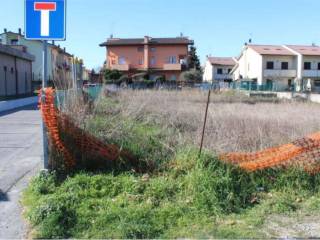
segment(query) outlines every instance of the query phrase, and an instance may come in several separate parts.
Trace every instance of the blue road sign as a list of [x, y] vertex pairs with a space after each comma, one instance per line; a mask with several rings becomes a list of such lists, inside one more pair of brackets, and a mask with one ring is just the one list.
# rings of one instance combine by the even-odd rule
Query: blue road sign
[[25, 0], [25, 35], [26, 39], [33, 40], [58, 40], [63, 41], [66, 37], [66, 0]]

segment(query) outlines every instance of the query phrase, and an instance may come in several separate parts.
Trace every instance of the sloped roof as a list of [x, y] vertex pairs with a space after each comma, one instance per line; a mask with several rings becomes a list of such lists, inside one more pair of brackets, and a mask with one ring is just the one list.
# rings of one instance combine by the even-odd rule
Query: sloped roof
[[251, 44], [247, 46], [252, 49], [258, 53], [262, 55], [276, 55], [291, 56], [295, 56], [295, 54], [287, 49], [280, 45], [255, 45]]
[[213, 65], [224, 65], [233, 66], [237, 63], [236, 62], [232, 57], [208, 57], [209, 62]]
[[[186, 37], [168, 38], [153, 38], [149, 37], [148, 40], [148, 44], [153, 45], [151, 44], [159, 45], [157, 44], [166, 45], [172, 45], [170, 44], [179, 45], [192, 45], [194, 42]], [[99, 45], [102, 47], [105, 46], [116, 46], [135, 45], [144, 45], [145, 43], [145, 39], [143, 38], [112, 38], [110, 39], [109, 39], [105, 42]]]
[[0, 44], [0, 53], [7, 54], [5, 55], [10, 55], [16, 57], [30, 61], [34, 61], [35, 59], [35, 57], [34, 56], [30, 54], [17, 49], [13, 48], [9, 46]]
[[318, 46], [312, 46], [296, 45], [285, 45], [289, 48], [303, 55], [310, 56], [320, 56], [320, 47]]

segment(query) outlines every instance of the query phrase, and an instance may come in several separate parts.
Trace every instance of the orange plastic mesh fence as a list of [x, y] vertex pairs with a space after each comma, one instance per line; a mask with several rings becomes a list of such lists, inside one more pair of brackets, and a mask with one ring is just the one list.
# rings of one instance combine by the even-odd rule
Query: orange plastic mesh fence
[[95, 160], [99, 160], [107, 164], [113, 162], [119, 158], [123, 159], [132, 164], [136, 163], [136, 159], [127, 152], [123, 150], [120, 150], [118, 146], [110, 144], [106, 144], [77, 126], [73, 122], [67, 115], [60, 112], [55, 106], [55, 91], [51, 88], [46, 88], [44, 91], [45, 98], [39, 97], [39, 107], [41, 111], [43, 120], [47, 129], [49, 142], [63, 157], [65, 165], [68, 169], [76, 167], [84, 156], [89, 159]]
[[[90, 159], [103, 159], [103, 161], [111, 163], [120, 158], [124, 159], [133, 164], [137, 164], [137, 160], [127, 152], [119, 149], [117, 145], [106, 144], [77, 126], [73, 122], [68, 116], [59, 112], [55, 105], [55, 92], [51, 87], [44, 90], [45, 98], [39, 100], [39, 104], [42, 114], [43, 120], [47, 128], [49, 140], [56, 150], [62, 154], [67, 168], [72, 168], [76, 166], [78, 161], [85, 155]], [[236, 165], [245, 170], [250, 171], [255, 171], [270, 168], [294, 166], [303, 168], [309, 173], [314, 174], [320, 172], [320, 132], [306, 137], [291, 143], [251, 153], [229, 153], [218, 156], [222, 161]]]
[[237, 165], [242, 168], [248, 171], [253, 171], [267, 169], [267, 168], [284, 167], [292, 166], [297, 167], [302, 167], [308, 172], [312, 174], [316, 173], [320, 171], [320, 133], [316, 133], [296, 141], [292, 143], [252, 153], [231, 153], [220, 155], [220, 159], [225, 162], [231, 163]]

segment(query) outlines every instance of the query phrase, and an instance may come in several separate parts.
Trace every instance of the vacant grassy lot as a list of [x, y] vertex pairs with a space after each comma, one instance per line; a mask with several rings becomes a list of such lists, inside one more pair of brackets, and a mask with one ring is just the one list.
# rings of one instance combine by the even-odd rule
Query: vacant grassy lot
[[74, 117], [83, 120], [82, 126], [105, 142], [114, 143], [131, 152], [146, 166], [146, 171], [141, 173], [129, 168], [123, 168], [123, 163], [119, 168], [97, 173], [81, 172], [71, 174], [65, 178], [57, 173], [43, 173], [34, 179], [24, 196], [23, 204], [27, 207], [26, 216], [34, 227], [34, 237], [46, 238], [247, 238], [284, 237], [320, 237], [318, 225], [313, 230], [291, 231], [299, 215], [302, 228], [306, 225], [303, 217], [320, 215], [320, 175], [310, 176], [298, 169], [269, 170], [253, 173], [247, 173], [232, 166], [226, 165], [217, 160], [215, 152], [238, 151], [251, 151], [288, 142], [304, 136], [320, 129], [317, 114], [320, 110], [318, 105], [299, 102], [280, 102], [274, 99], [252, 99], [233, 92], [213, 95], [209, 115], [208, 129], [206, 133], [205, 153], [199, 158], [198, 153], [199, 141], [205, 107], [206, 93], [198, 91], [168, 92], [164, 91], [125, 91], [109, 96], [102, 96], [96, 104], [94, 112], [89, 117], [77, 116], [81, 111], [73, 111]]
[[[213, 94], [211, 98], [211, 102], [205, 140], [205, 146], [208, 150], [220, 153], [222, 152], [243, 151], [254, 151], [263, 149], [268, 147], [275, 146], [293, 141], [315, 132], [320, 131], [320, 120], [319, 122], [320, 106], [317, 104], [304, 102], [290, 101], [280, 101], [276, 99], [250, 98], [235, 92], [228, 92], [220, 94]], [[191, 144], [195, 146], [199, 145], [201, 136], [207, 97], [207, 92], [194, 90], [186, 91], [123, 91], [118, 95], [112, 98], [117, 104], [111, 108], [106, 107], [106, 99], [102, 99], [98, 107], [98, 111], [115, 114], [120, 114], [126, 117], [149, 123], [152, 125], [160, 125], [166, 129], [174, 129], [179, 134], [172, 136], [181, 144]]]

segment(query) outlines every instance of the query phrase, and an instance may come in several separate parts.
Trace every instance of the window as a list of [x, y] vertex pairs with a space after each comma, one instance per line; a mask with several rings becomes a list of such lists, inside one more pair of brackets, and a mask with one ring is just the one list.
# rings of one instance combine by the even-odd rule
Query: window
[[15, 73], [14, 72], [14, 68], [12, 66], [11, 68], [11, 74]]
[[307, 70], [311, 70], [311, 62], [304, 62], [304, 69]]
[[318, 70], [320, 70], [320, 61], [318, 64]]
[[223, 74], [223, 69], [222, 68], [218, 68], [217, 70], [217, 74]]
[[288, 70], [289, 66], [288, 62], [282, 62], [281, 65], [281, 69], [284, 70]]
[[288, 86], [291, 87], [292, 85], [292, 79], [289, 79], [288, 82]]
[[153, 56], [152, 55], [150, 62], [150, 63], [152, 66], [156, 64], [156, 58]]
[[176, 81], [177, 79], [176, 75], [171, 75], [170, 78], [171, 81]]
[[11, 41], [11, 45], [18, 45], [18, 39], [12, 39]]
[[320, 80], [315, 80], [314, 83], [315, 88], [316, 87], [320, 87]]
[[228, 70], [228, 74], [231, 74], [229, 73], [233, 70], [229, 68]]
[[125, 58], [123, 57], [119, 57], [119, 60], [118, 61], [119, 65], [123, 65], [126, 64]]
[[143, 52], [144, 51], [144, 47], [138, 47], [137, 50], [139, 52]]
[[157, 51], [156, 50], [156, 48], [155, 47], [151, 47], [150, 51], [153, 52]]
[[143, 59], [141, 57], [139, 60], [139, 65], [143, 65], [144, 63]]
[[270, 61], [268, 61], [267, 64], [267, 69], [274, 69], [274, 62]]
[[169, 59], [168, 63], [171, 64], [176, 64], [177, 63], [177, 59], [176, 56], [170, 56]]
[[7, 71], [7, 66], [5, 66], [3, 67], [5, 72]]
[[116, 63], [116, 62], [113, 58], [111, 61], [112, 66], [113, 65], [117, 64]]

